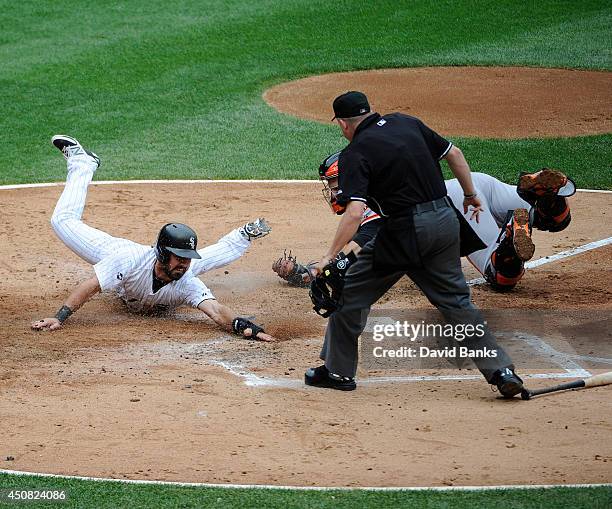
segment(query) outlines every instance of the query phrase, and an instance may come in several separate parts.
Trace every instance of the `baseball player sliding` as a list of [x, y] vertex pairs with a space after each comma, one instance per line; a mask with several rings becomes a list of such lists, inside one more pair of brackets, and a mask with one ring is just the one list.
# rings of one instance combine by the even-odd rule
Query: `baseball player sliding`
[[115, 291], [131, 311], [147, 313], [170, 310], [185, 304], [200, 310], [222, 327], [250, 339], [274, 341], [261, 327], [246, 319], [239, 317], [226, 306], [217, 301], [210, 290], [197, 276], [202, 273], [227, 265], [244, 254], [252, 240], [266, 235], [272, 230], [262, 218], [231, 231], [214, 244], [197, 251], [197, 234], [185, 224], [172, 223], [162, 226], [154, 247], [142, 245], [129, 240], [115, 237], [87, 225], [81, 220], [89, 184], [100, 163], [99, 156], [82, 147], [76, 139], [62, 135], [52, 137], [52, 144], [62, 152], [67, 161], [68, 170], [66, 184], [52, 216], [51, 223], [55, 232], [68, 248], [93, 266], [93, 275], [74, 290], [54, 317], [32, 322], [31, 327], [36, 330], [58, 330], [67, 318], [98, 292]]
[[[571, 219], [570, 209], [566, 198], [576, 191], [574, 182], [559, 171], [544, 169], [535, 173], [521, 175], [518, 186], [510, 186], [484, 173], [471, 173], [476, 192], [484, 208], [476, 214], [470, 211], [464, 214], [470, 226], [487, 247], [471, 254], [467, 258], [485, 278], [492, 288], [498, 291], [507, 291], [513, 288], [524, 275], [524, 263], [533, 256], [535, 249], [531, 236], [532, 227], [547, 231], [561, 231], [567, 227]], [[301, 265], [290, 253], [278, 259], [273, 265], [273, 271], [294, 286], [310, 286], [313, 274], [310, 266]], [[338, 152], [325, 159], [319, 169], [319, 175], [324, 185], [323, 193], [334, 213], [341, 214], [345, 211], [337, 204], [336, 197], [338, 189]], [[357, 253], [367, 242], [374, 238], [380, 226], [381, 213], [366, 207], [361, 224], [355, 236], [342, 250], [342, 254]], [[448, 195], [458, 210], [463, 210], [463, 191], [457, 179], [445, 181]]]

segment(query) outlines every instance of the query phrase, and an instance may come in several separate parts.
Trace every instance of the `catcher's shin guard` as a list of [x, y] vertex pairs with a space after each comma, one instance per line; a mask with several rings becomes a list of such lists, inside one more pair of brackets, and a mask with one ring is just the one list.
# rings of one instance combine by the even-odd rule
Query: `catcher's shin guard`
[[538, 229], [544, 231], [556, 232], [564, 230], [571, 223], [571, 214], [569, 205], [566, 198], [558, 196], [540, 197], [535, 207], [534, 221], [533, 226]]
[[[518, 209], [508, 212], [506, 219], [506, 229], [501, 231], [498, 239], [499, 247], [491, 254], [491, 262], [485, 272], [485, 278], [492, 288], [498, 291], [508, 291], [515, 287], [524, 274], [524, 261], [528, 260], [533, 256], [535, 248], [531, 238], [531, 226], [530, 215], [526, 209]], [[503, 240], [499, 240], [504, 235]]]
[[517, 192], [520, 197], [532, 205], [535, 209], [533, 226], [539, 230], [555, 232], [565, 229], [569, 224], [571, 220], [570, 210], [566, 197], [573, 195], [576, 190], [575, 182], [559, 171], [545, 168], [538, 172], [529, 174], [525, 173], [521, 174], [517, 187]]
[[487, 267], [484, 276], [488, 284], [495, 290], [500, 292], [504, 292], [512, 290], [520, 280], [524, 273], [524, 263], [513, 253], [499, 253], [501, 246], [491, 255], [491, 263]]

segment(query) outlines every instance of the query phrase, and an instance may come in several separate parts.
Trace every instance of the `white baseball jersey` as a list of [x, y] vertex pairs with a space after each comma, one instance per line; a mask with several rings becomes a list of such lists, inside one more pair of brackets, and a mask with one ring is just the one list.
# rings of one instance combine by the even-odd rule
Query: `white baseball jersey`
[[[497, 240], [500, 234], [500, 229], [505, 227], [504, 221], [508, 210], [523, 208], [530, 209], [530, 204], [521, 199], [516, 191], [516, 187], [504, 183], [487, 174], [474, 172], [471, 177], [477, 194], [481, 201], [484, 209], [479, 218], [479, 223], [474, 219], [470, 219], [471, 212], [469, 211], [464, 216], [472, 228], [487, 247], [468, 256], [468, 258], [478, 271], [484, 274], [487, 267], [491, 262], [491, 256], [498, 246]], [[445, 181], [448, 195], [457, 209], [463, 213], [463, 191], [457, 179]]]
[[87, 155], [68, 158], [68, 174], [65, 187], [53, 213], [51, 223], [60, 240], [76, 254], [93, 265], [102, 291], [116, 291], [131, 310], [145, 312], [164, 309], [170, 309], [183, 305], [195, 307], [204, 300], [215, 298], [212, 293], [196, 275], [228, 264], [240, 257], [248, 249], [250, 242], [236, 229], [223, 237], [216, 243], [197, 251], [202, 258], [192, 260], [189, 270], [178, 280], [167, 284], [153, 294], [153, 270], [156, 259], [154, 249], [129, 240], [115, 237], [87, 225], [81, 219], [86, 199], [88, 186], [96, 168], [96, 162]]
[[184, 305], [196, 308], [202, 301], [215, 298], [212, 293], [201, 280], [196, 277], [190, 267], [180, 279], [169, 283], [160, 288], [157, 292], [153, 293], [153, 274], [156, 257], [154, 248], [137, 244], [125, 248], [112, 255], [105, 257], [93, 267], [99, 282], [102, 291], [115, 291], [132, 311], [141, 312], [148, 312], [154, 310], [171, 309]]

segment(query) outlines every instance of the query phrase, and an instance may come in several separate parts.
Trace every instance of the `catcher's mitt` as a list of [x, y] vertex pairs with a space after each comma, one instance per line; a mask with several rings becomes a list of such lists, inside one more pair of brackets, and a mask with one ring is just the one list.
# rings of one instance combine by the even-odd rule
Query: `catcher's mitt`
[[300, 264], [290, 251], [288, 255], [286, 250], [283, 255], [274, 262], [271, 269], [281, 278], [289, 283], [289, 285], [297, 287], [305, 288], [309, 287], [311, 282], [314, 278], [310, 268], [315, 264], [311, 263], [304, 265]]
[[347, 256], [342, 251], [330, 263], [323, 268], [319, 276], [312, 281], [310, 288], [310, 297], [313, 304], [315, 312], [324, 318], [328, 317], [338, 309], [344, 285], [344, 277], [349, 268], [357, 259], [356, 255], [351, 251]]

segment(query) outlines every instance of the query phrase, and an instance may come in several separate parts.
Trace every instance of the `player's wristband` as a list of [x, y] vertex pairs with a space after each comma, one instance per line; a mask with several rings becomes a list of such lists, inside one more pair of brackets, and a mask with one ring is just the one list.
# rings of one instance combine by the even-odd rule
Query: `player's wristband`
[[245, 336], [248, 339], [257, 339], [256, 335], [260, 332], [265, 332], [263, 328], [244, 318], [236, 317], [232, 322], [232, 328], [235, 333], [244, 336], [244, 332], [247, 329], [251, 329], [252, 333], [251, 336]]
[[63, 324], [63, 323], [73, 312], [68, 306], [64, 305], [63, 305], [58, 311], [55, 316], [59, 321], [59, 322]]
[[475, 198], [477, 195], [477, 193], [473, 193], [471, 194], [464, 194], [464, 198], [468, 199]]

